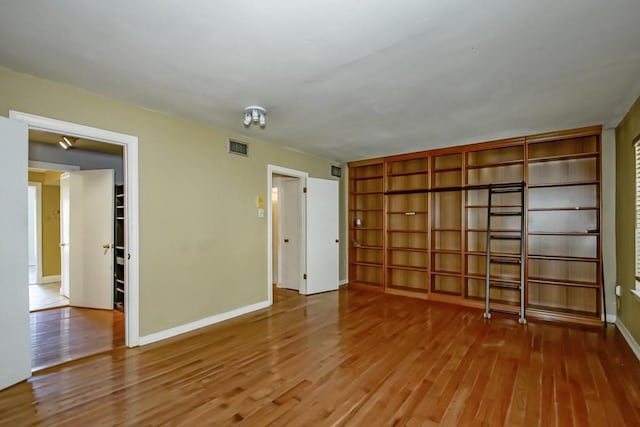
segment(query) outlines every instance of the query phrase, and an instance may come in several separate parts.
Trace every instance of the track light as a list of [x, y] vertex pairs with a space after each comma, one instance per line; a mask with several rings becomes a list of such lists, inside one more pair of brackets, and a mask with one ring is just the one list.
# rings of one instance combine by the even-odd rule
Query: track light
[[73, 147], [74, 140], [73, 142], [69, 137], [65, 136], [62, 136], [62, 139], [59, 141], [58, 142], [61, 147], [66, 150], [67, 150]]
[[255, 123], [259, 124], [259, 126], [264, 128], [266, 125], [266, 116], [267, 112], [265, 108], [258, 106], [250, 106], [243, 109], [244, 115], [244, 119], [243, 124], [247, 127], [251, 125], [251, 123]]

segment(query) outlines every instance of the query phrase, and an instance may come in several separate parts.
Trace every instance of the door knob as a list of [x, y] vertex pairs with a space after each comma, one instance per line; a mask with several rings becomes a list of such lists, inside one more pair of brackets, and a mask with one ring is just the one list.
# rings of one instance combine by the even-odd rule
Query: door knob
[[104, 249], [109, 249], [113, 246], [111, 244], [107, 243], [105, 244], [103, 244], [102, 247]]
[[289, 242], [289, 239], [284, 239], [284, 242], [287, 243]]

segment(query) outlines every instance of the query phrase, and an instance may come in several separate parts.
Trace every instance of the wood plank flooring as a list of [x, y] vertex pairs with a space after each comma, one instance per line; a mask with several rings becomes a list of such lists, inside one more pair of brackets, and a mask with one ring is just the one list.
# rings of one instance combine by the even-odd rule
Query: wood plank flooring
[[34, 312], [30, 314], [31, 343], [32, 355], [32, 370], [38, 370], [124, 346], [124, 314], [114, 310], [99, 310], [70, 307]]
[[640, 426], [640, 364], [616, 329], [584, 329], [531, 322], [524, 327], [507, 318], [483, 319], [479, 310], [363, 291], [341, 291], [305, 297], [286, 291], [277, 291], [275, 304], [270, 308], [159, 343], [135, 349], [120, 349], [56, 369], [0, 392], [0, 425], [9, 425], [246, 425], [329, 426], [333, 425], [376, 426], [388, 425], [499, 426]]
[[29, 308], [31, 312], [35, 311], [60, 307], [68, 306], [69, 302], [68, 298], [60, 295], [60, 282], [53, 282], [55, 283], [41, 284], [33, 284], [29, 285]]

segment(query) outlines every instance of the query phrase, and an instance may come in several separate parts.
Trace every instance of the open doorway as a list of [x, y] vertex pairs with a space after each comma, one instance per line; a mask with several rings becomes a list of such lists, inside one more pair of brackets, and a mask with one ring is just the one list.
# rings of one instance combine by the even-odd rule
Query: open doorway
[[272, 175], [272, 226], [273, 234], [272, 243], [274, 284], [277, 288], [293, 290], [299, 292], [303, 284], [304, 273], [304, 261], [303, 256], [304, 244], [303, 213], [303, 192], [304, 185], [301, 177], [284, 175], [278, 173]]
[[39, 184], [40, 197], [33, 196], [36, 186], [29, 186], [29, 198], [43, 213], [38, 217], [36, 209], [29, 206], [28, 222], [33, 224], [33, 234], [40, 236], [39, 249], [41, 256], [37, 258], [37, 239], [28, 232], [29, 248], [33, 242], [35, 248], [30, 251], [30, 272], [32, 263], [43, 273], [30, 287], [32, 369], [37, 370], [123, 346], [125, 342], [124, 319], [124, 195], [125, 191], [123, 150], [121, 146], [50, 132], [29, 130], [29, 181]]
[[268, 164], [267, 171], [268, 197], [267, 204], [268, 232], [267, 281], [269, 302], [273, 303], [274, 289], [288, 289], [307, 295], [338, 290], [339, 240], [338, 180], [311, 178], [304, 172]]

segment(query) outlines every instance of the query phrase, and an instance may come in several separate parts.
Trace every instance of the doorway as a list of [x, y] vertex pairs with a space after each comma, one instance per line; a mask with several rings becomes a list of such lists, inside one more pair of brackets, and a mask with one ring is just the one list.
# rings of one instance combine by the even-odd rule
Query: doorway
[[304, 233], [302, 220], [303, 186], [300, 177], [296, 177], [279, 174], [273, 174], [272, 183], [272, 216], [273, 244], [272, 248], [273, 256], [274, 283], [276, 287], [300, 292], [304, 273], [304, 263], [302, 258]]
[[304, 294], [306, 290], [306, 284], [303, 279], [306, 268], [306, 220], [305, 210], [306, 202], [303, 195], [309, 173], [272, 165], [268, 165], [268, 199], [267, 203], [268, 233], [269, 248], [268, 253], [268, 268], [269, 272], [268, 291], [268, 297], [271, 304], [273, 300], [273, 287], [288, 289]]
[[[121, 146], [31, 129], [29, 133], [29, 180], [39, 183], [42, 195], [40, 204], [44, 212], [39, 221], [33, 221], [41, 231], [41, 263], [47, 279], [29, 286], [30, 321], [32, 360], [32, 370], [39, 370], [119, 347], [124, 346], [124, 313], [120, 291], [114, 278], [122, 270], [116, 267], [116, 256], [115, 217], [124, 218], [123, 203], [118, 196], [124, 195], [123, 151]], [[72, 146], [66, 146], [63, 141], [71, 141]], [[29, 246], [34, 237], [29, 233]], [[124, 231], [118, 226], [121, 239]]]
[[[84, 138], [109, 144], [118, 145], [123, 148], [124, 170], [124, 181], [128, 190], [124, 196], [126, 217], [124, 228], [126, 232], [125, 246], [127, 250], [125, 259], [124, 274], [126, 278], [124, 307], [125, 343], [126, 347], [136, 347], [139, 343], [139, 251], [138, 180], [138, 137], [97, 128], [16, 111], [9, 111], [9, 118], [18, 122], [25, 123], [30, 130], [38, 130], [52, 132], [80, 138]], [[23, 143], [28, 143], [27, 139]]]
[[267, 282], [269, 303], [273, 302], [273, 282], [277, 283], [278, 288], [291, 289], [305, 295], [337, 290], [339, 283], [338, 275], [339, 257], [339, 231], [338, 180], [310, 178], [308, 173], [268, 164], [267, 170], [268, 248], [267, 266], [268, 274]]

